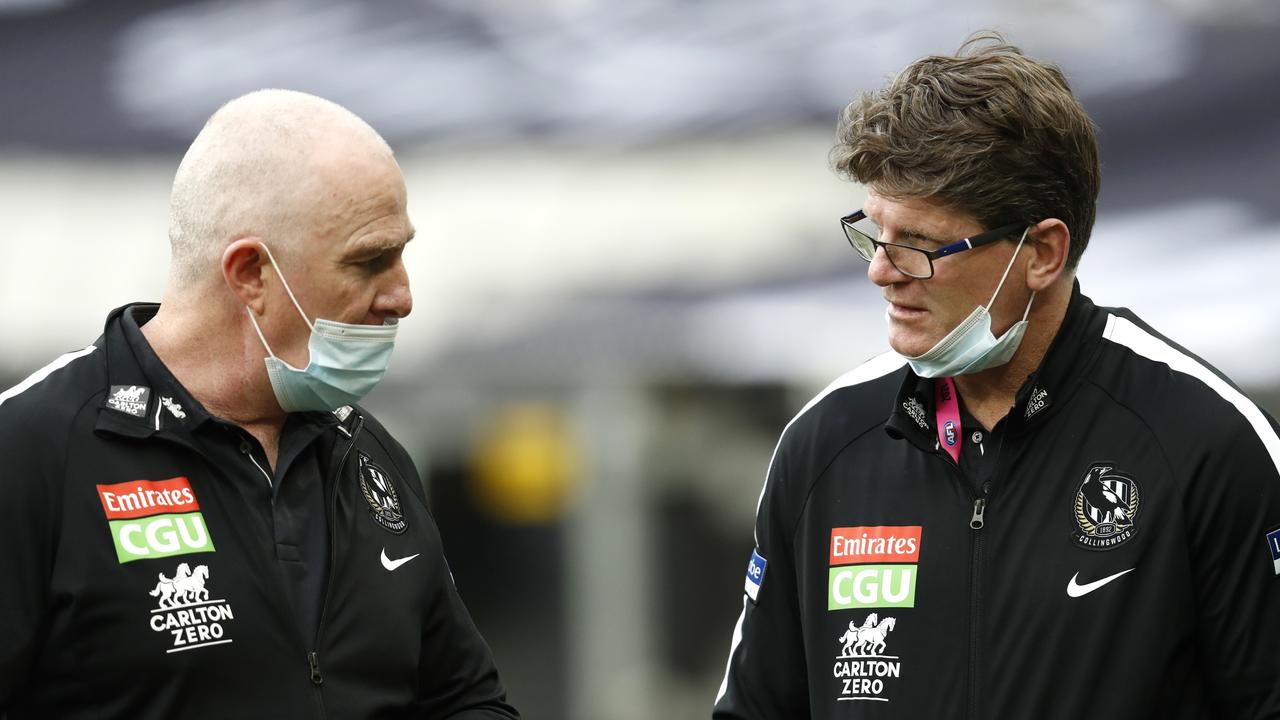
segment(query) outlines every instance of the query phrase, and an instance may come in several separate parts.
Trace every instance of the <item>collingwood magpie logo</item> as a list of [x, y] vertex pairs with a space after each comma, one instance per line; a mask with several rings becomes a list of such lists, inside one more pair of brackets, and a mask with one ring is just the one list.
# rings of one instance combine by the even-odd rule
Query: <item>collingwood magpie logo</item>
[[1095, 550], [1106, 550], [1127, 542], [1136, 532], [1135, 520], [1139, 511], [1140, 495], [1138, 485], [1132, 476], [1115, 469], [1111, 463], [1095, 463], [1087, 471], [1077, 491], [1074, 503], [1073, 512], [1076, 528], [1072, 535], [1073, 541], [1079, 546]]
[[374, 520], [385, 529], [395, 534], [402, 534], [407, 527], [396, 490], [388, 474], [372, 461], [365, 454], [360, 453], [358, 458], [359, 468], [358, 472], [362, 493], [369, 505], [371, 514]]

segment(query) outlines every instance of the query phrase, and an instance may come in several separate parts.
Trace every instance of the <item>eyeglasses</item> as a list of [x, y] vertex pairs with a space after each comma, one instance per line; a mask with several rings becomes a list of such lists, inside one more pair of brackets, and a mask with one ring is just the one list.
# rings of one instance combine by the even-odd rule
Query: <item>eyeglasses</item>
[[841, 218], [841, 222], [846, 238], [855, 251], [865, 260], [869, 262], [873, 259], [878, 248], [883, 247], [890, 262], [897, 270], [908, 276], [918, 279], [929, 279], [934, 275], [933, 260], [999, 241], [1025, 228], [1024, 224], [1008, 225], [948, 244], [936, 250], [931, 251], [906, 245], [879, 241], [880, 229], [861, 209]]

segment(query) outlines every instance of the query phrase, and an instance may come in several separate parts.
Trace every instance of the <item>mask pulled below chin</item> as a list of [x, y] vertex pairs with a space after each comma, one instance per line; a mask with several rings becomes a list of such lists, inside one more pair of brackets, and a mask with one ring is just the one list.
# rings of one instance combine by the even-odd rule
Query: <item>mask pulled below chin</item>
[[997, 339], [991, 331], [990, 309], [1004, 284], [1029, 231], [1029, 226], [1020, 239], [1014, 254], [1006, 268], [996, 289], [986, 306], [979, 305], [964, 320], [926, 352], [917, 356], [904, 356], [916, 374], [925, 378], [951, 377], [973, 373], [1005, 364], [1011, 359], [1023, 339], [1028, 323], [1027, 319], [1035, 296], [1033, 292], [1024, 311], [1024, 316]]
[[382, 379], [388, 367], [398, 329], [398, 320], [388, 319], [380, 326], [343, 323], [319, 318], [312, 324], [294, 296], [269, 249], [263, 244], [269, 258], [296, 309], [310, 328], [308, 344], [309, 360], [305, 369], [293, 367], [275, 355], [262, 332], [251, 309], [246, 308], [252, 324], [268, 354], [264, 359], [270, 383], [279, 404], [284, 412], [331, 411], [358, 402]]

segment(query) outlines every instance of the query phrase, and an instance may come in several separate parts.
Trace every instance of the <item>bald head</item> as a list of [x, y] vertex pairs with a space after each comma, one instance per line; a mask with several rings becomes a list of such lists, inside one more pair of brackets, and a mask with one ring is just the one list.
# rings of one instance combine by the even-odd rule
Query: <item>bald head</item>
[[197, 287], [220, 277], [219, 258], [226, 246], [240, 237], [258, 237], [268, 241], [276, 254], [290, 256], [324, 219], [318, 216], [329, 196], [328, 186], [342, 174], [341, 163], [391, 159], [392, 151], [376, 131], [356, 115], [333, 102], [309, 94], [284, 90], [261, 90], [234, 99], [215, 112], [192, 143], [177, 170], [171, 195], [169, 233], [172, 251], [171, 278], [178, 287]]

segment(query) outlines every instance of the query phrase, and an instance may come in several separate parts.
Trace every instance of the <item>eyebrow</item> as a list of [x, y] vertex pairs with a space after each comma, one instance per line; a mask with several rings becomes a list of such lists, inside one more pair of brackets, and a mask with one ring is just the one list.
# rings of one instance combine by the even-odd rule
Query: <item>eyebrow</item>
[[398, 250], [402, 248], [415, 238], [416, 233], [416, 229], [411, 229], [407, 236], [403, 241], [397, 240], [389, 240], [382, 238], [376, 238], [362, 242], [349, 248], [349, 253], [355, 255], [361, 255], [369, 253], [381, 253]]
[[[897, 235], [901, 236], [906, 239], [915, 239], [939, 244], [940, 245], [946, 244], [947, 241], [942, 240], [930, 234], [914, 228], [906, 228], [898, 230]], [[883, 226], [877, 219], [866, 213], [864, 208], [864, 214], [867, 219], [883, 232]]]
[[908, 229], [900, 229], [897, 234], [898, 235], [908, 239], [915, 239], [927, 242], [942, 244], [946, 242], [932, 235], [916, 229]]

